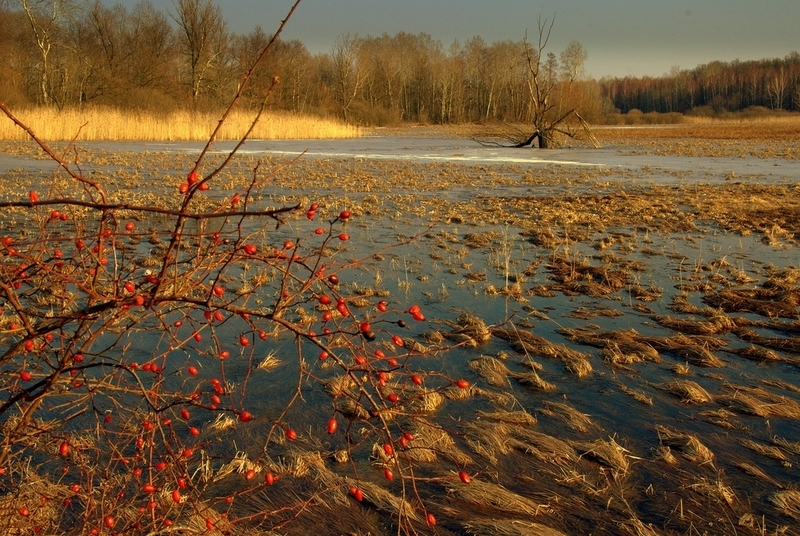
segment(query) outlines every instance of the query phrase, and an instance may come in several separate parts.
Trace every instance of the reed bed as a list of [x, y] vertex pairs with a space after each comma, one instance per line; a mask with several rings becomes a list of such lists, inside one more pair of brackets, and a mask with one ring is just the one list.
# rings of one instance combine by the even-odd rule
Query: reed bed
[[539, 523], [516, 519], [482, 519], [480, 520], [472, 520], [464, 525], [465, 530], [470, 534], [477, 536], [481, 536], [489, 534], [500, 536], [565, 536], [565, 533]]
[[[206, 141], [219, 121], [219, 114], [183, 111], [160, 113], [128, 111], [110, 108], [92, 108], [59, 110], [48, 108], [37, 108], [18, 112], [18, 117], [29, 125], [36, 125], [35, 132], [43, 140], [114, 141]], [[309, 139], [354, 138], [362, 135], [358, 128], [335, 120], [306, 115], [277, 112], [269, 112], [263, 116], [250, 136], [251, 139]], [[241, 138], [248, 129], [254, 115], [243, 111], [234, 111], [222, 129], [218, 140], [236, 140]], [[0, 140], [27, 140], [27, 134], [9, 121], [0, 121]]]

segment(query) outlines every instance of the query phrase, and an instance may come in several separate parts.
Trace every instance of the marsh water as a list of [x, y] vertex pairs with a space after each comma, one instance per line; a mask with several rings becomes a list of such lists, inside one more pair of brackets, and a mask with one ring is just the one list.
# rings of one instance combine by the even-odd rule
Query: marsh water
[[[425, 417], [457, 438], [452, 452], [440, 452], [436, 463], [418, 463], [419, 491], [439, 520], [438, 533], [483, 534], [491, 521], [499, 534], [527, 534], [546, 526], [570, 534], [797, 534], [798, 508], [782, 493], [800, 486], [800, 414], [775, 409], [800, 407], [799, 302], [775, 315], [753, 306], [737, 309], [724, 300], [727, 291], [772, 288], [781, 280], [784, 294], [796, 295], [800, 257], [795, 236], [736, 232], [704, 219], [680, 228], [646, 224], [682, 207], [647, 206], [629, 224], [612, 218], [597, 224], [577, 209], [547, 220], [547, 205], [562, 199], [603, 203], [603, 198], [642, 197], [680, 190], [695, 196], [732, 195], [726, 187], [795, 186], [800, 178], [799, 160], [660, 155], [623, 147], [547, 150], [487, 147], [469, 140], [377, 136], [354, 140], [248, 141], [239, 153], [245, 161], [229, 169], [223, 180], [250, 173], [255, 163], [276, 167], [299, 157], [293, 167], [260, 181], [256, 193], [269, 206], [315, 201], [330, 204], [329, 218], [341, 208], [352, 208], [354, 216], [344, 227], [351, 239], [327, 253], [332, 264], [354, 265], [339, 272], [342, 287], [354, 292], [369, 288], [368, 303], [354, 312], [370, 319], [378, 294], [390, 303], [390, 312], [374, 325], [380, 339], [394, 333], [431, 348], [441, 334], [448, 350], [414, 358], [432, 377], [467, 378], [478, 391], [466, 398], [449, 398]], [[277, 356], [282, 365], [252, 372], [248, 362], [228, 361], [228, 380], [252, 373], [244, 403], [259, 418], [247, 432], [233, 432], [208, 448], [219, 456], [230, 456], [250, 440], [256, 457], [268, 428], [293, 394], [301, 365], [323, 379], [334, 373], [307, 344], [306, 358], [298, 361], [295, 337], [272, 338], [261, 352]], [[87, 166], [112, 180], [134, 177], [141, 188], [170, 188], [202, 146], [194, 143], [87, 143], [94, 159]], [[330, 415], [331, 398], [318, 383], [301, 384], [302, 410], [291, 412], [292, 424], [309, 438], [305, 446], [325, 452], [345, 447], [343, 437], [311, 441]], [[452, 476], [463, 468], [480, 480], [542, 506], [539, 513], [461, 494]], [[266, 240], [278, 244], [289, 238], [308, 248], [315, 248], [314, 224], [299, 216], [263, 233]], [[360, 477], [397, 492], [396, 483], [386, 483], [368, 444], [351, 452]], [[18, 156], [0, 156], [0, 174], [32, 175], [54, 167], [50, 162]], [[494, 336], [466, 344], [451, 337], [465, 313], [482, 320]], [[526, 332], [560, 348], [582, 353], [588, 372], [525, 339], [509, 338], [509, 330]], [[419, 304], [427, 320], [394, 325], [410, 304]], [[570, 451], [556, 452], [531, 439], [531, 431], [562, 441]], [[708, 400], [693, 399], [679, 388], [687, 380], [711, 393]], [[475, 363], [487, 357], [507, 369], [498, 379]], [[393, 515], [384, 511], [372, 528], [393, 532]], [[504, 420], [512, 411], [530, 413], [536, 424]], [[502, 438], [493, 446], [475, 432], [475, 424]], [[722, 319], [739, 327], [703, 331], [709, 322]], [[641, 343], [656, 349], [657, 358], [644, 358], [634, 349]], [[544, 382], [533, 386], [519, 380], [533, 369]], [[213, 150], [221, 156], [232, 144], [218, 143]], [[216, 187], [209, 193], [223, 198], [230, 192]], [[767, 352], [746, 352], [760, 343]], [[506, 532], [516, 519], [519, 532]], [[607, 286], [613, 275], [623, 283]], [[332, 467], [345, 475], [350, 467]]]

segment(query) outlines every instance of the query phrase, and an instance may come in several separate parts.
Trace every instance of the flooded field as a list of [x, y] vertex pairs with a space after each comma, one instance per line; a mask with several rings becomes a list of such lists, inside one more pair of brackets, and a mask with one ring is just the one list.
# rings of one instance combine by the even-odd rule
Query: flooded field
[[[397, 414], [386, 418], [343, 405], [336, 389], [346, 389], [347, 377], [308, 340], [301, 341], [276, 327], [254, 357], [227, 361], [226, 378], [234, 386], [248, 380], [241, 401], [256, 418], [246, 426], [211, 427], [212, 413], [199, 417], [211, 470], [253, 467], [285, 476], [280, 482], [226, 508], [231, 517], [259, 519], [249, 530], [243, 521], [232, 533], [323, 534], [800, 534], [800, 314], [800, 160], [794, 140], [762, 141], [758, 155], [751, 154], [747, 140], [695, 140], [690, 151], [668, 140], [601, 136], [604, 147], [551, 150], [491, 148], [469, 140], [388, 136], [336, 141], [250, 142], [212, 183], [205, 202], [211, 208], [258, 177], [251, 204], [266, 208], [299, 205], [302, 209], [285, 217], [282, 225], [245, 222], [236, 229], [267, 247], [291, 241], [300, 250], [315, 251], [339, 277], [335, 287], [348, 295], [353, 316], [372, 322], [372, 339], [363, 343], [363, 350], [379, 348], [401, 360], [401, 373], [387, 379]], [[77, 157], [83, 170], [102, 183], [112, 199], [140, 205], [176, 206], [179, 186], [201, 146], [189, 144], [94, 144], [82, 145]], [[41, 185], [56, 168], [27, 145], [16, 143], [0, 154], [1, 198], [6, 201]], [[402, 440], [403, 478], [386, 476], [395, 456], [374, 440], [379, 426], [413, 432], [414, 440]], [[305, 301], [293, 307], [291, 321], [322, 334], [321, 305]], [[137, 221], [155, 237], [130, 245], [137, 255], [158, 257], [163, 220]], [[314, 231], [344, 210], [353, 214], [342, 227], [349, 240], [325, 241]], [[207, 491], [216, 498], [238, 493], [252, 483], [220, 479]], [[2, 218], [2, 234], [22, 234], [23, 213], [11, 208]], [[164, 340], [144, 334], [129, 341], [146, 356]], [[291, 422], [298, 441], [274, 439], [277, 422]], [[334, 408], [347, 435], [322, 433]], [[227, 290], [235, 290], [250, 274], [230, 274]], [[238, 327], [221, 325], [215, 337], [238, 337]], [[417, 383], [394, 381], [416, 370], [424, 377]], [[364, 500], [355, 502], [346, 495], [355, 481]], [[307, 218], [304, 206], [319, 203], [315, 222]], [[425, 315], [412, 321], [406, 311], [417, 304]], [[220, 162], [228, 146], [219, 144], [213, 159]], [[188, 351], [174, 367], [197, 358]], [[389, 312], [377, 314], [379, 300]], [[213, 376], [211, 365], [199, 377]]]

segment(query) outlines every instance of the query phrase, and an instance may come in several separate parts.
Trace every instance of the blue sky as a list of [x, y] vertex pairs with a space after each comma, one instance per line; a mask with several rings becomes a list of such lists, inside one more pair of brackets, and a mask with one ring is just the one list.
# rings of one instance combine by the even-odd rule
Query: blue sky
[[[427, 33], [447, 47], [455, 40], [463, 41], [479, 35], [489, 43], [506, 39], [519, 40], [535, 32], [537, 16], [556, 17], [549, 49], [557, 54], [573, 39], [579, 41], [588, 53], [586, 73], [595, 78], [606, 76], [661, 76], [675, 66], [686, 69], [715, 60], [725, 61], [783, 57], [792, 51], [800, 51], [800, 3], [796, 0], [541, 0], [302, 0], [284, 35], [288, 39], [299, 39], [313, 52], [329, 52], [336, 37], [345, 33], [375, 36], [400, 32]], [[293, 2], [289, 0], [215, 0], [222, 10], [230, 31], [246, 34], [259, 24], [268, 34], [273, 32]], [[173, 10], [172, 0], [151, 0], [159, 10]], [[102, 0], [109, 5], [119, 3], [131, 8], [137, 0]]]

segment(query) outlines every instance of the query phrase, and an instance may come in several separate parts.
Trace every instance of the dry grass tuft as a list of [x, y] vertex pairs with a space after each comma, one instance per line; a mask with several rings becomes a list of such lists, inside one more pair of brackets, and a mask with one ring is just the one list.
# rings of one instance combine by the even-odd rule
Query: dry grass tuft
[[631, 329], [597, 332], [588, 329], [570, 328], [562, 328], [557, 331], [573, 342], [592, 346], [603, 349], [602, 355], [613, 364], [629, 364], [642, 361], [660, 362], [659, 352], [652, 346], [643, 340], [636, 330]]
[[618, 444], [612, 438], [607, 441], [598, 439], [590, 443], [577, 442], [573, 443], [579, 454], [583, 457], [589, 458], [610, 469], [614, 478], [617, 479], [626, 475], [629, 468], [630, 464], [626, 456], [627, 450]]
[[475, 479], [468, 485], [464, 485], [458, 482], [447, 487], [447, 493], [479, 509], [488, 509], [517, 516], [521, 515], [534, 516], [550, 511], [550, 506], [546, 504], [539, 504], [529, 499], [511, 491], [502, 486], [481, 480]]
[[546, 462], [555, 464], [561, 466], [566, 466], [572, 464], [578, 460], [575, 448], [567, 442], [547, 434], [525, 428], [516, 427], [511, 431], [516, 439], [512, 443], [513, 447]]
[[587, 432], [593, 428], [597, 428], [597, 425], [591, 420], [589, 416], [580, 412], [576, 409], [566, 403], [545, 401], [541, 410], [541, 413], [547, 416], [561, 419], [571, 428], [583, 432]]
[[482, 377], [491, 385], [495, 387], [504, 387], [508, 385], [508, 377], [511, 373], [504, 363], [495, 358], [488, 356], [482, 355], [469, 362], [469, 367]]
[[695, 382], [690, 380], [676, 380], [656, 387], [662, 390], [680, 398], [682, 403], [689, 404], [705, 404], [713, 401], [714, 397], [705, 390], [705, 389]]
[[510, 435], [511, 429], [507, 423], [490, 421], [484, 422], [473, 421], [462, 424], [462, 429], [465, 434], [466, 441], [472, 451], [486, 459], [494, 465], [497, 465], [499, 455], [505, 455], [511, 452]]
[[490, 535], [501, 536], [565, 536], [565, 534], [557, 530], [538, 523], [516, 519], [482, 519], [480, 520], [473, 520], [463, 525], [468, 534], [478, 536]]
[[800, 519], [800, 491], [796, 490], [781, 490], [772, 493], [767, 497], [767, 501], [777, 507], [784, 513], [797, 519]]
[[790, 398], [769, 392], [759, 387], [752, 387], [727, 385], [728, 389], [735, 392], [731, 395], [722, 395], [717, 398], [718, 402], [735, 412], [741, 414], [754, 415], [765, 418], [779, 417], [793, 419], [800, 419], [800, 404]]
[[559, 359], [565, 362], [572, 359], [590, 359], [590, 355], [573, 349], [561, 344], [555, 344], [540, 336], [534, 335], [530, 331], [497, 327], [491, 330], [492, 335], [507, 340], [512, 348], [519, 353], [527, 354], [550, 358]]
[[789, 459], [783, 451], [777, 447], [767, 445], [745, 438], [739, 438], [738, 440], [740, 444], [752, 451], [764, 456], [777, 460], [786, 462]]
[[621, 383], [617, 385], [621, 392], [631, 397], [639, 403], [652, 406], [653, 402], [652, 397], [648, 396], [644, 391], [637, 389], [633, 389]]
[[414, 436], [414, 441], [410, 442], [403, 454], [411, 461], [430, 463], [437, 462], [439, 454], [460, 465], [467, 465], [473, 463], [472, 459], [457, 446], [451, 436], [445, 431], [436, 425], [420, 419], [416, 419], [411, 430]]
[[727, 344], [723, 340], [710, 337], [701, 337], [699, 338], [691, 337], [681, 334], [677, 334], [670, 337], [643, 337], [643, 342], [646, 342], [659, 351], [668, 352], [676, 355], [697, 366], [709, 368], [721, 368], [725, 366], [722, 360], [709, 350], [709, 347], [723, 347]]
[[719, 479], [714, 482], [710, 482], [706, 479], [701, 479], [701, 480], [688, 486], [689, 489], [704, 496], [723, 502], [732, 507], [736, 499], [736, 496], [732, 488], [726, 485]]
[[479, 419], [487, 419], [508, 424], [523, 426], [532, 426], [536, 424], [536, 418], [524, 410], [516, 411], [501, 411], [487, 412], [478, 410], [476, 413]]
[[691, 434], [682, 433], [664, 426], [656, 425], [656, 430], [658, 434], [659, 440], [663, 446], [677, 450], [687, 459], [691, 462], [699, 465], [708, 464], [713, 464], [714, 458], [713, 452], [704, 445], [700, 441], [697, 437]]
[[545, 391], [553, 391], [557, 388], [555, 384], [543, 380], [535, 371], [530, 371], [532, 372], [514, 374], [513, 377], [522, 384], [528, 386]]
[[484, 321], [480, 318], [468, 312], [463, 312], [458, 317], [455, 322], [448, 321], [444, 322], [453, 330], [443, 335], [447, 338], [470, 347], [476, 347], [489, 341], [492, 334]]

